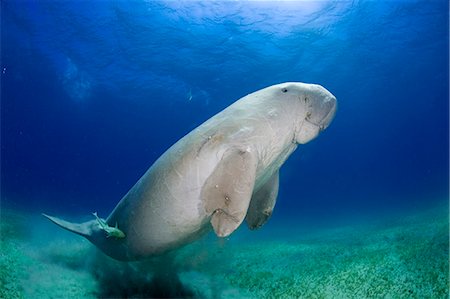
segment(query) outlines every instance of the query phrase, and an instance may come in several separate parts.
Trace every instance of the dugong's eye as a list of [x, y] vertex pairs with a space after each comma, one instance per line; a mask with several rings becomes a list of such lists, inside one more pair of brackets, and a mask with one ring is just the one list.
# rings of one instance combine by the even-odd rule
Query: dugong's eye
[[284, 93], [285, 93], [289, 90], [286, 88], [282, 88], [281, 92], [282, 91]]

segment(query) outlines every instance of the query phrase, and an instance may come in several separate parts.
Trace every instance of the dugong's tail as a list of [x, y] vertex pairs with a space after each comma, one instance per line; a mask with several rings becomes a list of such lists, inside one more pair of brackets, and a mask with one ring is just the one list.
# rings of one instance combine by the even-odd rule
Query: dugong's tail
[[128, 253], [128, 249], [125, 240], [124, 234], [118, 236], [115, 234], [117, 227], [111, 227], [107, 226], [102, 228], [99, 224], [99, 220], [96, 219], [81, 223], [74, 223], [63, 220], [62, 219], [44, 214], [41, 214], [45, 217], [57, 225], [69, 231], [82, 236], [87, 239], [107, 255], [118, 260], [124, 261], [135, 260], [136, 258]]
[[73, 223], [51, 216], [45, 214], [41, 214], [45, 217], [57, 225], [67, 230], [80, 235], [84, 237], [88, 238], [92, 235], [93, 231], [93, 225], [97, 221], [93, 220], [82, 223]]

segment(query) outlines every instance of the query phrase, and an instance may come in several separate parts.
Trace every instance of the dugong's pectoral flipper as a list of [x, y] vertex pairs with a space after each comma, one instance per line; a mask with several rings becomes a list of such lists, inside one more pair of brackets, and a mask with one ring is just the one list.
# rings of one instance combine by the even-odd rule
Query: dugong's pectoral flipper
[[88, 238], [92, 235], [98, 225], [96, 224], [96, 220], [94, 220], [82, 223], [73, 223], [51, 216], [45, 214], [41, 214], [57, 225], [67, 230], [85, 237]]
[[257, 162], [255, 155], [250, 150], [232, 149], [228, 149], [224, 154], [221, 160], [215, 168], [213, 172], [206, 181], [202, 191], [202, 199], [205, 204], [206, 212], [212, 215], [211, 219], [211, 223], [217, 236], [221, 237], [225, 237], [231, 234], [242, 222], [247, 212], [254, 186]]
[[246, 217], [246, 221], [250, 229], [257, 229], [266, 223], [272, 214], [275, 205], [279, 187], [279, 171], [276, 171], [259, 190], [253, 194]]

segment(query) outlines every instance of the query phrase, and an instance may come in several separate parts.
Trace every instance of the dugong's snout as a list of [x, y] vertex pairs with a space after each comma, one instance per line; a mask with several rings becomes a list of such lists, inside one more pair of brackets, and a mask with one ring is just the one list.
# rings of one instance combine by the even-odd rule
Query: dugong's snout
[[304, 111], [305, 114], [301, 116], [301, 121], [296, 133], [296, 142], [303, 144], [308, 142], [316, 137], [319, 133], [327, 128], [334, 118], [337, 108], [337, 101], [335, 96], [322, 86], [313, 84], [309, 84], [306, 88], [304, 101], [305, 105]]
[[323, 117], [317, 123], [319, 127], [320, 131], [322, 131], [326, 129], [334, 118], [337, 108], [337, 102], [336, 98], [332, 94], [328, 92], [330, 94], [325, 96], [322, 103], [322, 104], [318, 113], [319, 117]]

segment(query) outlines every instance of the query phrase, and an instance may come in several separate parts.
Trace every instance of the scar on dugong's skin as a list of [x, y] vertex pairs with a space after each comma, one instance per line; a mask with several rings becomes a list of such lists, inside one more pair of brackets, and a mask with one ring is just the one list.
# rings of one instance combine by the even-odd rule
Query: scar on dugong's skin
[[[319, 85], [290, 82], [268, 87], [245, 96], [192, 131], [167, 150], [147, 171], [121, 200], [106, 220], [98, 218], [79, 224], [72, 223], [53, 217], [44, 215], [57, 225], [85, 237], [110, 257], [125, 261], [142, 259], [174, 249], [198, 239], [213, 228], [218, 237], [227, 237], [246, 219], [248, 225], [252, 230], [261, 227], [271, 216], [277, 196], [279, 183], [279, 169], [300, 143], [304, 144], [313, 139], [330, 124], [335, 114], [337, 102], [332, 94]], [[109, 231], [114, 232], [117, 237], [110, 237]]]

